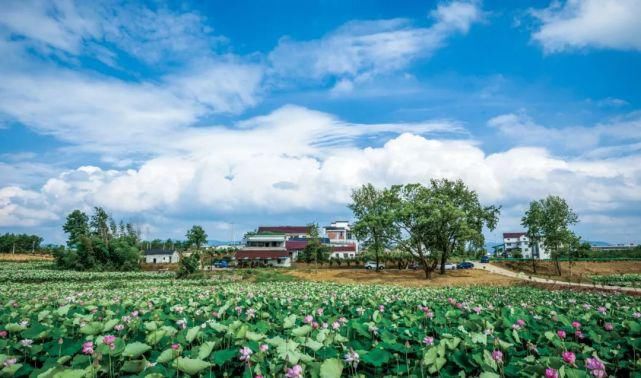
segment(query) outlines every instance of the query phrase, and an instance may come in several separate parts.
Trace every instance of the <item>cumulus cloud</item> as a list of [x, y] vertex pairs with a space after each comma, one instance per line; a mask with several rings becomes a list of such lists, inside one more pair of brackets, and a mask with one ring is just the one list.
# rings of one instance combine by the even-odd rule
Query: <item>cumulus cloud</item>
[[481, 20], [484, 14], [476, 2], [452, 2], [439, 5], [429, 14], [434, 21], [430, 27], [419, 27], [408, 19], [395, 19], [360, 21], [351, 21], [319, 39], [307, 41], [296, 41], [287, 37], [280, 39], [278, 46], [269, 54], [269, 59], [276, 73], [284, 77], [294, 77], [321, 80], [332, 78], [337, 78], [336, 92], [350, 90], [353, 81], [363, 81], [379, 74], [396, 71], [405, 68], [416, 58], [429, 56], [444, 45], [451, 35], [467, 33], [472, 24]]
[[641, 2], [637, 0], [568, 0], [563, 3], [555, 1], [547, 8], [531, 12], [541, 23], [539, 29], [532, 34], [532, 39], [541, 44], [547, 53], [555, 53], [569, 50], [593, 47], [622, 50], [641, 50], [641, 21], [638, 16], [641, 12]]
[[[479, 193], [484, 202], [504, 205], [505, 224], [510, 227], [519, 226], [508, 222], [518, 220], [524, 203], [552, 194], [563, 195], [581, 213], [592, 218], [639, 207], [641, 198], [641, 156], [610, 157], [606, 159], [560, 158], [541, 147], [517, 147], [488, 155], [477, 142], [465, 138], [458, 125], [442, 123], [360, 125], [348, 123], [325, 113], [289, 106], [264, 116], [249, 119], [231, 128], [205, 128], [172, 141], [176, 145], [189, 147], [190, 152], [176, 151], [150, 159], [136, 169], [108, 170], [89, 166], [69, 170], [48, 180], [42, 187], [29, 191], [14, 187], [4, 187], [0, 210], [4, 224], [44, 224], [60, 220], [65, 213], [76, 207], [85, 208], [101, 205], [120, 214], [175, 217], [179, 218], [196, 213], [205, 218], [217, 219], [228, 214], [289, 214], [298, 212], [335, 213], [343, 211], [352, 189], [367, 182], [380, 186], [413, 182], [427, 182], [432, 178], [462, 179]], [[354, 136], [394, 132], [400, 133], [379, 147], [359, 147]], [[639, 232], [636, 222], [628, 226], [628, 235]], [[432, 135], [449, 132], [449, 139]]]

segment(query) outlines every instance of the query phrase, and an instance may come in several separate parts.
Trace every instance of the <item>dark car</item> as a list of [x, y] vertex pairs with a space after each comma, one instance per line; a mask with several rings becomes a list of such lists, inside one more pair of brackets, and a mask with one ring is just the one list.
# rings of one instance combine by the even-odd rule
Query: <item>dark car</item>
[[217, 261], [213, 263], [213, 266], [217, 268], [228, 268], [229, 266], [227, 261], [223, 260], [219, 261]]
[[470, 262], [465, 261], [458, 264], [457, 265], [457, 269], [470, 269], [474, 267], [474, 264]]
[[489, 256], [482, 256], [480, 260], [481, 263], [489, 263], [490, 261]]

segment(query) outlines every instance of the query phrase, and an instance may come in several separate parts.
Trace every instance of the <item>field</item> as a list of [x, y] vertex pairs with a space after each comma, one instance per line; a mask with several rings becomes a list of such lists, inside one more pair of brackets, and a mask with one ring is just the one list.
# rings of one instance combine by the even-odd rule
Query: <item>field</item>
[[[597, 262], [575, 262], [571, 268], [567, 262], [561, 262], [561, 270], [562, 274], [560, 277], [556, 275], [556, 270], [552, 261], [539, 261], [537, 264], [537, 276], [548, 277], [553, 279], [577, 282], [592, 282], [591, 277], [601, 275], [616, 275], [641, 272], [641, 261], [619, 261]], [[511, 261], [509, 262], [493, 262], [494, 265], [515, 271], [519, 271], [529, 274], [533, 274], [532, 266], [530, 262], [521, 261], [517, 262]]]
[[423, 271], [400, 270], [390, 269], [378, 273], [361, 269], [313, 269], [298, 269], [289, 271], [288, 274], [304, 280], [324, 282], [334, 282], [344, 284], [387, 284], [414, 287], [471, 286], [477, 285], [500, 286], [511, 285], [519, 281], [518, 280], [477, 269], [447, 271], [445, 275], [434, 273], [433, 279], [425, 280]]
[[[44, 263], [2, 263], [0, 300], [4, 305], [0, 311], [0, 360], [2, 375], [45, 377], [139, 376], [156, 377], [184, 376], [267, 376], [271, 377], [381, 375], [441, 376], [480, 375], [484, 377], [544, 375], [549, 367], [568, 377], [583, 377], [602, 368], [611, 375], [626, 376], [641, 370], [638, 352], [641, 347], [641, 299], [637, 297], [543, 290], [526, 287], [412, 288], [389, 285], [345, 285], [310, 282], [226, 282], [223, 276], [201, 280], [174, 280], [171, 273], [81, 273], [52, 271]], [[283, 275], [263, 274], [262, 281], [281, 280]], [[15, 283], [10, 277], [22, 277]]]

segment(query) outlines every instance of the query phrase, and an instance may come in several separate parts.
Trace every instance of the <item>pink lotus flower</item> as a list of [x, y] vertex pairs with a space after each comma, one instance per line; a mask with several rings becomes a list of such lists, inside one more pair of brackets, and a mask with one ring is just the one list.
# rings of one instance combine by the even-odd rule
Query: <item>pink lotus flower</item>
[[5, 330], [1, 330], [3, 331], [0, 331], [0, 338], [6, 338], [8, 334], [9, 333]]
[[115, 341], [116, 337], [112, 335], [107, 335], [103, 337], [103, 343], [109, 345], [109, 344], [113, 344]]
[[340, 327], [341, 326], [339, 322], [338, 321], [334, 321], [332, 324], [332, 329], [334, 330], [338, 330]]
[[322, 316], [324, 312], [324, 309], [322, 308], [318, 308], [316, 311], [316, 312], [318, 316]]
[[606, 307], [601, 306], [599, 307], [598, 307], [597, 311], [602, 314], [605, 314], [606, 310], [607, 311]]
[[577, 321], [573, 321], [575, 322], [572, 322], [572, 327], [576, 329], [580, 329], [581, 327], [581, 323]]
[[250, 348], [246, 347], [242, 347], [244, 348], [240, 349], [240, 355], [241, 355], [239, 359], [242, 361], [246, 361], [248, 362], [250, 357], [253, 353], [253, 352]]
[[318, 329], [320, 326], [318, 322], [314, 321], [313, 323], [312, 321], [312, 325], [311, 323], [313, 329]]
[[384, 312], [385, 310], [385, 306], [383, 305], [379, 305], [378, 309], [380, 312]]
[[174, 350], [178, 350], [180, 348], [180, 344], [176, 343], [175, 343], [171, 345], [171, 348]]
[[85, 354], [89, 355], [94, 353], [94, 346], [93, 342], [89, 341], [82, 344], [82, 353]]
[[608, 322], [604, 324], [604, 329], [608, 331], [612, 331], [614, 327], [612, 323]]
[[502, 363], [503, 361], [503, 353], [499, 350], [494, 350], [492, 353], [492, 358], [498, 363]]
[[576, 330], [575, 333], [575, 337], [578, 339], [582, 339], [584, 338], [584, 334], [580, 330]]
[[566, 337], [566, 332], [563, 330], [558, 330], [557, 333], [558, 337], [562, 339], [565, 339]]
[[120, 324], [118, 324], [114, 326], [114, 329], [117, 331], [122, 331], [124, 329], [124, 325]]
[[548, 378], [558, 378], [559, 376], [558, 371], [555, 369], [551, 368], [547, 368], [545, 372], [545, 377]]
[[590, 370], [591, 371], [591, 375], [598, 378], [603, 378], [607, 376], [605, 371], [605, 367], [602, 361], [595, 357], [596, 358], [587, 358], [586, 361], [586, 368]]
[[564, 351], [562, 354], [563, 360], [567, 363], [574, 365], [574, 364], [576, 360], [576, 356], [573, 352], [569, 351]]
[[434, 339], [433, 337], [427, 336], [423, 339], [423, 343], [427, 345], [433, 345]]
[[297, 364], [292, 367], [287, 369], [286, 377], [289, 378], [298, 378], [302, 377], [302, 374], [303, 370], [301, 366]]
[[304, 317], [304, 323], [310, 324], [312, 323], [314, 319], [313, 316], [309, 315], [308, 315]]
[[524, 327], [526, 324], [526, 322], [524, 320], [520, 319], [519, 318], [516, 322], [516, 324], [520, 326], [520, 327]]
[[262, 352], [267, 352], [269, 348], [270, 347], [266, 344], [262, 344], [259, 346], [259, 350]]
[[634, 312], [633, 315], [633, 317], [638, 319], [641, 318], [641, 312]]

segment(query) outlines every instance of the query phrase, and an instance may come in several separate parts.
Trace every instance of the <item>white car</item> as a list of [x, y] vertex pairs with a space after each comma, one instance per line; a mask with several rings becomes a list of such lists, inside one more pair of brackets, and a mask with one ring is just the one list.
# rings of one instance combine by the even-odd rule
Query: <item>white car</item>
[[[374, 261], [367, 261], [364, 265], [365, 269], [370, 270], [375, 270], [376, 268], [376, 262]], [[378, 266], [378, 270], [381, 270], [385, 268], [385, 266], [383, 263], [379, 262]]]
[[446, 263], [445, 266], [445, 270], [455, 270], [457, 269], [457, 265], [452, 263]]

